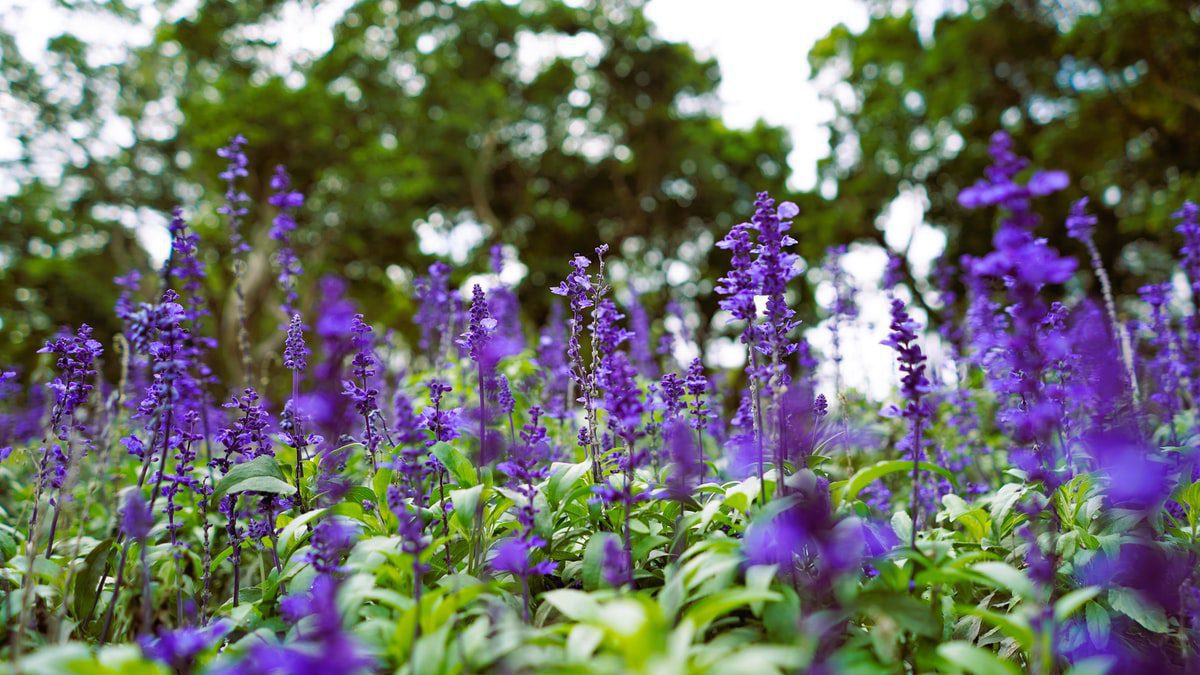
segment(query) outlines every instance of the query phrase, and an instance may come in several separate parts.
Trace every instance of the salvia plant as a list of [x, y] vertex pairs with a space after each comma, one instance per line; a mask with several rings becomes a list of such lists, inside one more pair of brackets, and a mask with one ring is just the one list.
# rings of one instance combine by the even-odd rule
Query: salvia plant
[[[891, 315], [876, 338], [894, 352], [893, 393], [882, 403], [852, 389], [845, 365], [859, 356], [850, 336], [864, 330], [858, 298], [873, 290], [847, 271], [848, 248], [809, 266], [791, 250], [806, 229], [798, 207], [764, 193], [715, 246], [726, 270], [710, 282], [721, 312], [704, 318], [692, 298], [674, 297], [612, 263], [607, 245], [565, 259], [550, 314], [537, 326], [521, 313], [522, 286], [511, 280], [513, 247], [492, 246], [487, 271], [434, 262], [411, 285], [412, 326], [380, 326], [358, 311], [346, 280], [306, 278], [297, 247], [305, 241], [306, 203], [282, 165], [267, 176], [252, 175], [253, 145], [237, 135], [220, 151], [219, 245], [200, 239], [187, 220], [205, 205], [176, 209], [170, 222], [171, 253], [159, 274], [133, 270], [118, 279], [120, 334], [110, 340], [81, 324], [44, 344], [44, 367], [29, 373], [0, 368], [0, 597], [4, 619], [1, 669], [19, 672], [272, 673], [731, 673], [1200, 673], [1200, 211], [1192, 201], [1174, 207], [1177, 267], [1127, 298], [1117, 293], [1093, 242], [1098, 222], [1063, 172], [1033, 169], [1005, 133], [990, 141], [991, 164], [958, 202], [996, 215], [992, 248], [982, 256], [938, 261], [927, 280], [891, 251], [880, 284]], [[280, 319], [275, 340], [251, 334], [242, 292], [253, 247], [271, 246]], [[231, 269], [233, 344], [219, 343], [210, 263]], [[262, 214], [241, 189], [253, 180], [270, 187]], [[1070, 212], [1053, 214], [1046, 195], [1070, 194]], [[1067, 239], [1076, 251], [1054, 249], [1047, 235], [1060, 226]], [[219, 354], [238, 354], [238, 368], [220, 378]], [[271, 359], [250, 352], [249, 344], [277, 344]], [[255, 222], [270, 223], [269, 237], [254, 237]], [[827, 300], [808, 297], [802, 274]]]

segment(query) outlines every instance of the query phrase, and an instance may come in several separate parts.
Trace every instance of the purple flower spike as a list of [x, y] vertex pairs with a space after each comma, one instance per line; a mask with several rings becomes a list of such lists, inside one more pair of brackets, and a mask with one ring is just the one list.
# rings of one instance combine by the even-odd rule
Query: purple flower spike
[[127, 537], [139, 541], [144, 541], [153, 527], [154, 523], [154, 517], [148, 505], [138, 490], [132, 489], [127, 494], [124, 508], [122, 512], [122, 531]]

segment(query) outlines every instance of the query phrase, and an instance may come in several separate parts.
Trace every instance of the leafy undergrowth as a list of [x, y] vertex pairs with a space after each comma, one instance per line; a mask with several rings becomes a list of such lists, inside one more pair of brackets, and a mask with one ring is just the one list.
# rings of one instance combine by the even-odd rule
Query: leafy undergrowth
[[[0, 587], [5, 615], [4, 668], [33, 673], [591, 672], [1046, 673], [1194, 672], [1197, 667], [1198, 435], [1200, 231], [1192, 204], [1180, 210], [1182, 291], [1167, 283], [1119, 303], [1132, 322], [1061, 288], [1082, 270], [1035, 236], [1034, 198], [1068, 187], [1059, 172], [1029, 172], [1002, 135], [993, 139], [994, 170], [959, 198], [969, 208], [1000, 207], [995, 251], [939, 278], [941, 332], [927, 335], [908, 313], [910, 290], [888, 275], [898, 392], [885, 410], [841, 387], [839, 334], [856, 318], [854, 298], [834, 250], [822, 271], [836, 295], [824, 329], [834, 332], [828, 364], [819, 364], [793, 317], [797, 263], [787, 252], [795, 206], [759, 196], [754, 217], [718, 244], [732, 256], [715, 328], [738, 333], [748, 366], [728, 374], [676, 361], [671, 345], [692, 339], [663, 321], [668, 347], [654, 354], [650, 323], [633, 294], [620, 310], [601, 246], [592, 259], [577, 255], [557, 293], [567, 306], [532, 339], [524, 334], [513, 290], [496, 281], [464, 298], [449, 287], [450, 268], [437, 263], [415, 285], [420, 346], [409, 351], [356, 316], [339, 280], [322, 280], [317, 300], [299, 302], [302, 265], [291, 249], [292, 213], [303, 201], [280, 168], [272, 183], [283, 315], [289, 318], [280, 362], [257, 361], [240, 335], [241, 372], [223, 384], [214, 376], [207, 255], [178, 213], [162, 289], [124, 277], [123, 334], [104, 346], [83, 326], [45, 346], [54, 359], [48, 406], [5, 373], [4, 461], [0, 466]], [[244, 156], [238, 138], [225, 150], [234, 284], [244, 272]], [[1066, 225], [1090, 251], [1091, 223], [1081, 202]], [[107, 383], [96, 374], [101, 357], [120, 363], [119, 379]], [[941, 344], [932, 365], [920, 344]], [[221, 408], [214, 392], [236, 392]]]

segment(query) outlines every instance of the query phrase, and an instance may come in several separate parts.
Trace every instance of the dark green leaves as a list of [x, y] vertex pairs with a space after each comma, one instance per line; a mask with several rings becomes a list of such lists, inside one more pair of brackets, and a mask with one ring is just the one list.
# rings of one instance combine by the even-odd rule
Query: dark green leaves
[[287, 482], [275, 458], [268, 456], [260, 456], [246, 463], [234, 465], [217, 484], [213, 494], [213, 502], [217, 502], [226, 495], [250, 492], [290, 495], [296, 492], [296, 487]]

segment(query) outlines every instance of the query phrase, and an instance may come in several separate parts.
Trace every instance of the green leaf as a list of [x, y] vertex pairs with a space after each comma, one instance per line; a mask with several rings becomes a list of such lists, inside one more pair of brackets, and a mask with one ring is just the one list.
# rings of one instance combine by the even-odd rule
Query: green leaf
[[575, 483], [589, 471], [592, 463], [589, 458], [582, 462], [574, 464], [553, 464], [553, 472], [547, 483], [546, 493], [549, 500], [556, 504], [566, 495], [570, 492]]
[[964, 641], [951, 641], [941, 645], [936, 649], [939, 656], [964, 671], [978, 675], [1021, 675], [1021, 670], [1015, 663], [1003, 659], [991, 652]]
[[1015, 640], [1023, 648], [1028, 650], [1033, 647], [1036, 637], [1034, 632], [1028, 621], [1018, 614], [1005, 614], [981, 607], [960, 607], [962, 613], [978, 617], [996, 627], [1005, 635]]
[[1086, 604], [1085, 614], [1087, 630], [1091, 642], [1098, 647], [1103, 647], [1107, 644], [1111, 631], [1111, 619], [1107, 610], [1097, 603]]
[[467, 457], [449, 443], [442, 442], [433, 446], [431, 451], [447, 470], [456, 483], [461, 487], [469, 487], [478, 483], [478, 476], [475, 468]]
[[1137, 592], [1124, 588], [1116, 588], [1110, 590], [1108, 594], [1109, 603], [1113, 609], [1121, 612], [1141, 625], [1148, 630], [1157, 633], [1169, 633], [1169, 627], [1166, 615], [1162, 609], [1147, 602]]
[[91, 612], [96, 601], [98, 584], [108, 562], [108, 555], [112, 548], [114, 541], [111, 537], [101, 541], [89, 552], [84, 561], [83, 567], [79, 570], [73, 585], [73, 606], [75, 617], [81, 620]]
[[603, 583], [603, 567], [605, 543], [611, 539], [617, 539], [616, 534], [609, 532], [599, 532], [592, 536], [585, 549], [582, 564], [582, 579], [585, 590], [593, 590], [601, 587]]
[[296, 493], [296, 487], [287, 482], [275, 458], [270, 456], [259, 456], [248, 462], [233, 466], [217, 484], [213, 496], [213, 502], [218, 502], [226, 495], [247, 492], [255, 492], [288, 495]]
[[1055, 621], [1063, 621], [1071, 616], [1088, 602], [1097, 596], [1101, 591], [1100, 587], [1091, 586], [1073, 590], [1066, 594], [1055, 603], [1054, 612]]
[[[748, 568], [745, 573], [746, 582], [745, 584], [748, 589], [759, 591], [769, 589], [776, 572], [777, 565], [755, 565]], [[762, 609], [762, 602], [756, 602], [751, 605], [756, 615], [760, 614]]]
[[912, 520], [908, 513], [903, 511], [898, 511], [893, 514], [890, 522], [893, 530], [902, 543], [910, 542], [912, 533], [913, 525]]
[[1002, 525], [1005, 518], [1019, 499], [1026, 491], [1027, 487], [1019, 483], [1007, 483], [998, 490], [992, 499], [990, 511], [990, 515], [997, 525]]
[[454, 515], [461, 526], [468, 531], [472, 530], [484, 486], [480, 484], [469, 488], [449, 491], [450, 497], [454, 507]]
[[358, 504], [364, 501], [368, 501], [374, 504], [378, 504], [378, 499], [374, 490], [364, 486], [353, 486], [347, 492], [344, 501]]
[[587, 621], [594, 620], [599, 614], [600, 606], [590, 594], [572, 589], [556, 589], [543, 594], [542, 599], [550, 604], [566, 617], [574, 621]]
[[697, 633], [701, 633], [713, 620], [741, 606], [770, 601], [780, 600], [781, 596], [777, 593], [764, 589], [740, 588], [731, 588], [708, 596], [697, 602], [684, 613], [683, 620], [692, 622], [695, 627]]
[[972, 508], [959, 496], [952, 494], [948, 494], [943, 497], [942, 501], [948, 516], [965, 527], [974, 541], [978, 542], [983, 540], [991, 530], [992, 522], [985, 510], [979, 507]]
[[[905, 471], [911, 472], [913, 468], [913, 462], [909, 460], [892, 460], [888, 461], [882, 461], [859, 470], [844, 486], [841, 493], [841, 502], [852, 501], [859, 493], [871, 483], [889, 474]], [[947, 479], [953, 485], [957, 486], [957, 477], [947, 470], [937, 465], [922, 461], [917, 464], [922, 470], [938, 473]]]
[[1036, 589], [1033, 583], [1025, 574], [1008, 564], [997, 561], [989, 561], [974, 564], [971, 569], [982, 575], [996, 586], [1009, 591], [1015, 595], [1028, 599], [1036, 597]]
[[566, 641], [566, 652], [568, 659], [574, 662], [583, 662], [590, 659], [603, 638], [603, 631], [596, 627], [585, 624], [576, 624], [571, 629]]
[[281, 555], [290, 556], [293, 547], [298, 540], [302, 528], [309, 522], [325, 513], [328, 510], [323, 508], [309, 511], [299, 516], [292, 520], [284, 527], [279, 536], [278, 545]]
[[16, 555], [18, 548], [17, 540], [6, 531], [0, 529], [0, 562], [5, 562]]

